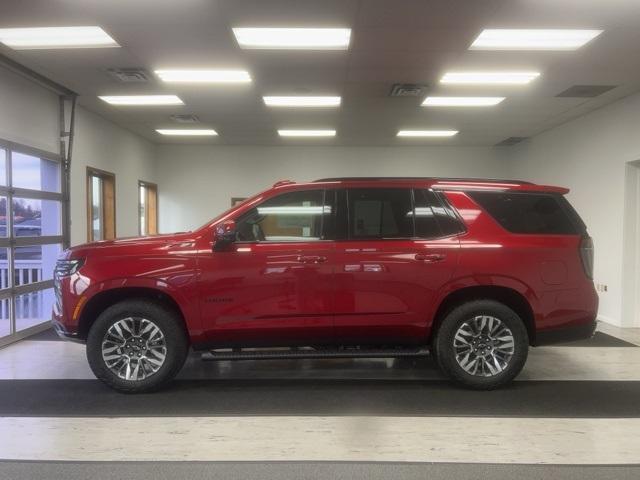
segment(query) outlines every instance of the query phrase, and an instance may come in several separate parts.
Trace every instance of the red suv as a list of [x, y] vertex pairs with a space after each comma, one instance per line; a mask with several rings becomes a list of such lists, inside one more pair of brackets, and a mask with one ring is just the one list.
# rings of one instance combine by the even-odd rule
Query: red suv
[[236, 206], [193, 232], [100, 242], [74, 247], [64, 252], [56, 265], [53, 322], [59, 335], [86, 342], [88, 362], [96, 376], [112, 387], [125, 392], [149, 391], [167, 382], [179, 372], [190, 348], [207, 351], [203, 359], [249, 359], [349, 357], [402, 357], [432, 354], [445, 375], [468, 387], [489, 390], [512, 380], [524, 366], [530, 346], [587, 338], [594, 333], [598, 301], [592, 279], [593, 247], [583, 222], [564, 197], [568, 189], [518, 181], [429, 178], [328, 178], [309, 183], [281, 182]]

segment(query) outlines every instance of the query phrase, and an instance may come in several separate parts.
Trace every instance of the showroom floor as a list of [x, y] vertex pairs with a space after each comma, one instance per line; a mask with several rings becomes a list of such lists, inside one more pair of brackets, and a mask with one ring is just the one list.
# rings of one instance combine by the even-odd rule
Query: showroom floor
[[[0, 465], [0, 478], [85, 478], [91, 468], [94, 478], [174, 478], [181, 476], [209, 479], [212, 474], [233, 478], [313, 478], [330, 475], [336, 478], [413, 478], [448, 478], [473, 477], [514, 478], [514, 464], [529, 464], [516, 472], [521, 479], [560, 476], [564, 478], [637, 478], [640, 459], [640, 368], [640, 332], [601, 325], [599, 333], [590, 341], [532, 350], [525, 370], [511, 387], [493, 392], [472, 392], [459, 389], [442, 380], [430, 360], [364, 360], [200, 362], [195, 353], [171, 388], [154, 394], [127, 396], [113, 392], [95, 380], [87, 366], [82, 345], [59, 341], [49, 331], [0, 350], [0, 457], [8, 461]], [[150, 460], [167, 462], [158, 464], [143, 463]], [[95, 477], [95, 468], [103, 473]]]

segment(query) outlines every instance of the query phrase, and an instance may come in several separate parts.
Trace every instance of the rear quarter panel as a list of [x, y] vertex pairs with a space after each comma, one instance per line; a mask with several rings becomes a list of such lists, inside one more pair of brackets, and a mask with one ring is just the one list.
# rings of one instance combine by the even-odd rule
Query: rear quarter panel
[[446, 196], [465, 221], [468, 231], [460, 237], [460, 259], [455, 278], [443, 289], [442, 296], [464, 286], [493, 285], [511, 288], [523, 295], [532, 307], [536, 331], [577, 325], [593, 321], [597, 310], [597, 297], [592, 281], [585, 275], [579, 255], [580, 236], [576, 235], [518, 235], [506, 231], [468, 196], [460, 191], [447, 191]]

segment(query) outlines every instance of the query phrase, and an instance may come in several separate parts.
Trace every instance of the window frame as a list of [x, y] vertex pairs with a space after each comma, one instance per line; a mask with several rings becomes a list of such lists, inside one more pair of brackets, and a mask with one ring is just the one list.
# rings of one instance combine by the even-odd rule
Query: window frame
[[[17, 331], [16, 312], [16, 303], [18, 298], [27, 294], [54, 288], [54, 279], [44, 280], [15, 286], [16, 264], [15, 251], [17, 247], [60, 244], [64, 248], [69, 245], [69, 230], [67, 222], [65, 195], [64, 191], [68, 174], [64, 167], [61, 155], [11, 141], [0, 139], [0, 147], [5, 153], [5, 185], [0, 185], [0, 197], [6, 197], [6, 237], [0, 237], [0, 248], [7, 248], [7, 287], [0, 289], [0, 302], [8, 301], [9, 331], [8, 335], [0, 336], [0, 347], [31, 334], [42, 329], [41, 325], [49, 323], [48, 315], [46, 320]], [[15, 197], [37, 200], [51, 200], [60, 202], [59, 214], [60, 234], [54, 235], [27, 237], [19, 237], [14, 234], [14, 211], [13, 202]], [[13, 153], [18, 153], [32, 156], [57, 163], [60, 170], [60, 192], [53, 192], [17, 187], [13, 187], [12, 177], [13, 171]]]
[[[256, 209], [261, 205], [280, 196], [292, 193], [307, 192], [313, 192], [322, 191], [322, 207], [325, 208], [327, 197], [327, 192], [331, 191], [330, 189], [322, 188], [308, 188], [310, 189], [292, 190], [286, 191], [266, 198], [261, 202], [255, 205], [249, 210], [243, 213], [238, 217], [234, 218], [236, 225], [238, 224], [255, 209]], [[289, 241], [277, 240], [235, 240], [235, 244], [249, 245], [260, 244], [285, 244], [310, 243], [311, 241], [302, 239]], [[320, 238], [312, 241], [315, 245], [324, 242], [333, 241], [335, 240], [325, 238], [324, 228], [326, 215], [324, 213], [321, 215]], [[335, 215], [336, 208], [333, 208], [329, 216], [334, 217]]]
[[97, 241], [93, 236], [92, 221], [93, 204], [92, 197], [93, 192], [92, 177], [99, 177], [104, 184], [105, 180], [112, 183], [113, 197], [112, 227], [113, 233], [113, 237], [107, 238], [103, 233], [107, 230], [105, 227], [106, 218], [105, 211], [105, 199], [104, 188], [102, 189], [101, 200], [102, 217], [101, 224], [103, 235], [105, 240], [114, 239], [117, 235], [117, 219], [116, 196], [116, 177], [114, 173], [103, 170], [94, 167], [86, 166], [86, 190], [87, 242]]
[[[138, 233], [142, 236], [146, 236], [157, 235], [159, 230], [159, 205], [158, 184], [142, 180], [138, 180]], [[145, 199], [147, 207], [145, 218], [145, 229], [146, 233], [143, 233], [140, 211], [141, 211], [142, 205], [140, 198], [140, 188], [144, 188], [155, 192], [154, 204], [155, 224], [155, 232], [151, 233], [149, 227], [150, 221], [148, 204], [150, 204], [148, 190]]]

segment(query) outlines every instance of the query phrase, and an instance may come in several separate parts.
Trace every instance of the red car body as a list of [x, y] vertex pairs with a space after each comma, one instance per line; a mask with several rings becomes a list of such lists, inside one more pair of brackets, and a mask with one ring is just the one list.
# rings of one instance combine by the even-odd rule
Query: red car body
[[[580, 255], [581, 235], [514, 234], [506, 230], [473, 199], [469, 191], [543, 192], [563, 195], [567, 189], [516, 182], [445, 179], [342, 179], [305, 183], [282, 182], [235, 207], [209, 223], [192, 232], [105, 241], [77, 246], [64, 252], [62, 259], [84, 259], [83, 267], [72, 275], [55, 279], [58, 300], [53, 311], [53, 322], [60, 336], [85, 340], [92, 321], [105, 307], [122, 298], [141, 295], [155, 297], [180, 313], [193, 348], [294, 345], [427, 344], [442, 312], [450, 303], [480, 291], [503, 299], [525, 319], [531, 345], [589, 336], [594, 332], [598, 301], [592, 280], [587, 275]], [[238, 217], [266, 199], [285, 192], [309, 189], [347, 189], [360, 188], [422, 188], [442, 193], [464, 223], [464, 232], [435, 239], [353, 240], [327, 240], [319, 242], [238, 242], [223, 251], [214, 251], [215, 228]]]

